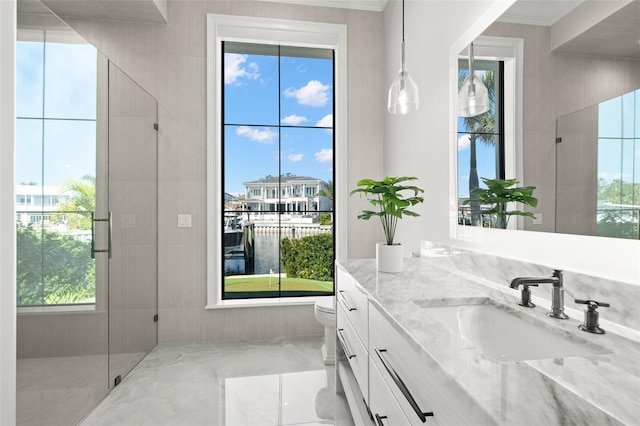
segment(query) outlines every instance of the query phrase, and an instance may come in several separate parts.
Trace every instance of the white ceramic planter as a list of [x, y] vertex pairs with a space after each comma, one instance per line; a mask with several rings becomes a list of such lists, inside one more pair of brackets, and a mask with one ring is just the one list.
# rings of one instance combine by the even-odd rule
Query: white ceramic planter
[[401, 244], [388, 245], [385, 243], [377, 243], [376, 248], [376, 267], [379, 272], [389, 272], [394, 273], [403, 271], [403, 248]]

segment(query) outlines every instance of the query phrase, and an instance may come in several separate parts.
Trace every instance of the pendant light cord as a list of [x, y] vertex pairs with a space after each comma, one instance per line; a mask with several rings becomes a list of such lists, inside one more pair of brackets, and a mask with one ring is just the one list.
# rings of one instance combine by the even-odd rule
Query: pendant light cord
[[401, 50], [402, 58], [402, 70], [405, 71], [405, 2], [406, 1], [402, 0], [402, 46]]

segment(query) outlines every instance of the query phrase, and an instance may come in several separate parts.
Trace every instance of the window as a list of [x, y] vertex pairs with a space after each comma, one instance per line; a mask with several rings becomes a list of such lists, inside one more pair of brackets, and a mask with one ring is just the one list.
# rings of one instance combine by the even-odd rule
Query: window
[[[209, 106], [208, 207], [208, 307], [285, 303], [304, 303], [298, 296], [333, 294], [333, 258], [346, 247], [345, 237], [334, 237], [342, 213], [333, 209], [333, 182], [340, 184], [346, 161], [344, 142], [346, 131], [346, 27], [341, 25], [216, 15], [208, 15], [208, 102]], [[321, 253], [322, 262], [304, 261], [313, 253]], [[235, 198], [225, 204], [221, 193], [232, 194]], [[312, 188], [316, 189], [310, 197], [304, 188]], [[297, 262], [287, 262], [287, 256], [296, 258]]]
[[[316, 196], [316, 186], [330, 187], [333, 177], [334, 150], [333, 101], [334, 50], [322, 48], [222, 41], [223, 72], [221, 78], [223, 83], [222, 138], [224, 192], [240, 197], [252, 186], [265, 184], [272, 187], [272, 200], [253, 198], [245, 200], [245, 208], [230, 210], [223, 205], [224, 220], [221, 224], [225, 237], [220, 251], [223, 255], [222, 299], [234, 299], [320, 295], [333, 294], [333, 273], [334, 253], [332, 220], [320, 225], [320, 215], [332, 216], [329, 203], [320, 206], [307, 198]], [[306, 198], [291, 196], [291, 187], [299, 183], [306, 185]], [[263, 214], [274, 206], [276, 212]]]
[[640, 89], [598, 104], [598, 185], [597, 216], [597, 235], [617, 238], [640, 239], [640, 125]]
[[[95, 264], [91, 256], [91, 246], [87, 238], [91, 231], [91, 217], [95, 203], [96, 136], [97, 50], [74, 34], [66, 33], [28, 30], [19, 32], [16, 47], [17, 102], [16, 143], [16, 191], [18, 195], [17, 222], [17, 304], [21, 307], [80, 304], [93, 304], [95, 300]], [[84, 194], [68, 190], [75, 184], [86, 186], [90, 191]], [[60, 196], [62, 192], [69, 194], [67, 199]]]
[[[474, 197], [472, 189], [484, 186], [481, 179], [505, 179], [505, 154], [504, 107], [504, 61], [476, 60], [474, 64], [477, 75], [488, 88], [490, 101], [490, 111], [475, 117], [458, 117], [458, 223], [464, 225], [470, 225], [483, 226], [484, 219], [480, 213], [481, 206], [475, 202], [469, 205], [463, 205], [464, 201]], [[468, 74], [468, 60], [460, 58], [458, 68], [460, 86]]]

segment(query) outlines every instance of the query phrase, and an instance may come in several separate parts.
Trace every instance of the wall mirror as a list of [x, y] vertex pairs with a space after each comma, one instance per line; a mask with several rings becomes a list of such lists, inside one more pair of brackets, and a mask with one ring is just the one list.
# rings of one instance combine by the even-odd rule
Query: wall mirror
[[[536, 207], [511, 203], [510, 209], [533, 213], [535, 217], [513, 216], [508, 225], [510, 229], [632, 239], [640, 239], [640, 95], [640, 0], [617, 2], [616, 6], [602, 2], [531, 2], [519, 0], [477, 38], [475, 52], [476, 76], [488, 83], [492, 107], [485, 117], [458, 118], [458, 194], [458, 225], [495, 226], [487, 217], [473, 212], [468, 200], [474, 186], [468, 183], [476, 179], [480, 188], [486, 187], [481, 178], [517, 178], [519, 186], [535, 186]], [[467, 48], [460, 52], [459, 78], [467, 73]], [[482, 210], [492, 205], [474, 205]]]

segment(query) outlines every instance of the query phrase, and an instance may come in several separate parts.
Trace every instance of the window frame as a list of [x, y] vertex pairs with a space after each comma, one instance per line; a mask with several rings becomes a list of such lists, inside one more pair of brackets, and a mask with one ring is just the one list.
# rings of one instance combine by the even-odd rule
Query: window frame
[[[96, 109], [94, 118], [59, 116], [52, 116], [46, 111], [44, 106], [46, 101], [44, 94], [41, 100], [43, 107], [37, 116], [25, 115], [19, 115], [17, 110], [14, 118], [16, 125], [21, 120], [36, 120], [44, 122], [95, 122], [96, 134], [96, 151], [98, 147], [99, 133], [98, 135], [99, 107], [101, 100], [100, 81], [100, 54], [94, 46], [72, 30], [64, 31], [47, 25], [37, 29], [18, 29], [16, 33], [16, 53], [18, 49], [18, 41], [43, 43], [43, 58], [42, 67], [43, 91], [46, 78], [45, 68], [47, 63], [46, 53], [47, 43], [90, 46], [96, 51]], [[66, 201], [68, 197], [62, 194], [55, 197], [42, 194], [17, 194], [24, 197], [25, 202], [21, 204], [16, 202], [13, 207], [16, 218], [16, 222], [21, 220], [21, 215], [29, 215], [29, 225], [46, 220], [50, 220], [52, 211], [45, 210], [46, 207], [55, 207]], [[16, 299], [16, 310], [17, 314], [32, 313], [43, 313], [89, 311], [100, 311], [105, 302], [99, 295], [99, 281], [96, 274], [94, 302], [29, 305], [18, 305]], [[14, 240], [15, 257], [17, 262], [18, 239]], [[31, 211], [28, 207], [39, 207], [40, 210]], [[17, 206], [21, 206], [27, 210], [19, 210]], [[96, 159], [96, 177], [97, 175], [98, 162]], [[16, 181], [14, 190], [18, 186]]]
[[[207, 14], [207, 243], [207, 309], [250, 306], [289, 305], [312, 304], [318, 297], [293, 297], [222, 300], [222, 258], [219, 254], [223, 236], [220, 228], [222, 207], [222, 197], [217, 195], [223, 193], [222, 182], [222, 93], [222, 63], [219, 59], [223, 41], [234, 41], [246, 43], [259, 43], [284, 44], [292, 46], [327, 48], [335, 50], [334, 65], [335, 72], [334, 81], [335, 104], [334, 115], [335, 139], [334, 146], [335, 206], [346, 206], [347, 193], [346, 178], [347, 151], [346, 147], [347, 125], [347, 29], [346, 25], [313, 22], [227, 15]], [[346, 253], [346, 208], [334, 210], [335, 259], [341, 259]]]
[[[520, 182], [524, 182], [523, 169], [523, 82], [524, 40], [520, 38], [485, 36], [479, 36], [474, 41], [474, 58], [481, 60], [497, 60], [504, 61], [502, 101], [504, 110], [502, 123], [504, 136], [503, 152], [499, 155], [504, 157], [504, 170], [505, 176], [510, 178], [514, 177]], [[450, 190], [450, 210], [451, 238], [457, 239], [468, 233], [469, 229], [477, 227], [458, 225], [458, 163], [457, 140], [458, 131], [457, 124], [457, 103], [457, 90], [452, 98], [452, 144], [450, 148], [451, 170], [456, 171], [451, 175]], [[455, 87], [457, 87], [457, 60], [465, 58], [466, 46], [462, 53], [451, 56], [451, 68], [455, 66], [456, 72], [450, 77], [455, 79]], [[523, 217], [518, 216], [509, 221], [507, 229], [524, 229], [524, 222]]]

